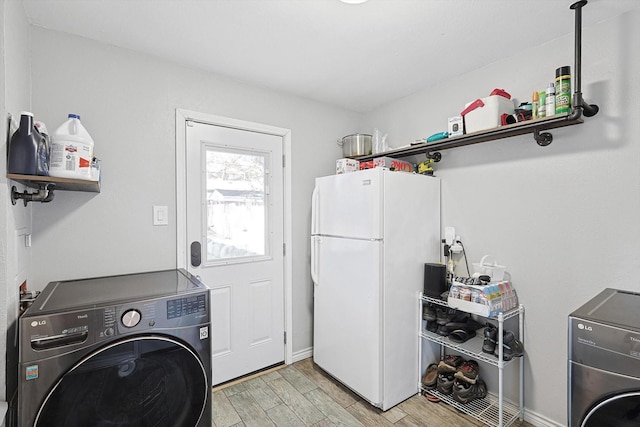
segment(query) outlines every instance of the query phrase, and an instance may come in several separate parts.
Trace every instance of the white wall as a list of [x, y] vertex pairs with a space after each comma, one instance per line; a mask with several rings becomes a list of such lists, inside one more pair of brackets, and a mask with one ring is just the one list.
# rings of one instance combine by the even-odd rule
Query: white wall
[[[17, 231], [28, 232], [30, 228], [31, 208], [25, 208], [21, 205], [12, 206], [10, 200], [10, 191], [12, 183], [5, 178], [6, 168], [6, 155], [1, 155], [0, 160], [0, 379], [0, 401], [11, 398], [11, 394], [15, 391], [7, 388], [7, 377], [5, 371], [5, 364], [7, 360], [15, 363], [15, 322], [18, 316], [19, 284], [28, 278], [30, 251], [24, 247], [24, 237], [20, 239]], [[19, 120], [20, 111], [30, 109], [30, 98], [29, 27], [21, 2], [1, 1], [0, 6], [0, 58], [0, 136], [0, 152], [6, 154], [7, 114], [11, 114]], [[15, 383], [16, 370], [9, 373], [10, 382]], [[25, 189], [18, 185], [19, 190]]]
[[[640, 104], [637, 97], [640, 92], [640, 51], [636, 48], [640, 37], [640, 9], [583, 29], [583, 91], [586, 99], [599, 105], [601, 112], [581, 125], [552, 131], [555, 141], [548, 147], [538, 147], [531, 134], [442, 152], [442, 161], [436, 165], [436, 175], [442, 178], [442, 226], [455, 226], [466, 248], [469, 262], [476, 262], [485, 254], [492, 254], [507, 266], [525, 309], [525, 407], [551, 422], [566, 425], [567, 356], [567, 317], [575, 309], [606, 287], [639, 291], [640, 254], [640, 177], [638, 163], [640, 156]], [[459, 114], [465, 103], [487, 95], [494, 87], [503, 88], [521, 100], [528, 100], [534, 90], [542, 90], [554, 79], [556, 67], [573, 64], [573, 33], [534, 49], [516, 53], [507, 59], [427, 89], [379, 109], [366, 118], [367, 123], [388, 133], [393, 146], [398, 146], [447, 129], [447, 118]], [[567, 21], [572, 23], [573, 13], [567, 9]]]
[[[102, 193], [57, 192], [51, 204], [34, 204], [33, 239], [34, 284], [40, 289], [53, 280], [172, 268], [176, 267], [175, 180], [175, 109], [179, 108], [292, 129], [292, 158], [288, 160], [292, 176], [292, 207], [293, 247], [290, 251], [293, 268], [293, 353], [310, 348], [312, 344], [312, 289], [309, 271], [309, 245], [310, 199], [315, 177], [333, 173], [340, 151], [335, 142], [338, 137], [352, 132], [359, 115], [305, 100], [242, 84], [227, 78], [183, 67], [147, 56], [84, 39], [34, 27], [32, 31], [33, 108], [35, 115], [46, 123], [51, 132], [72, 112], [80, 114], [83, 123], [94, 139], [96, 155], [102, 159]], [[152, 205], [170, 206], [169, 227], [152, 227]]]

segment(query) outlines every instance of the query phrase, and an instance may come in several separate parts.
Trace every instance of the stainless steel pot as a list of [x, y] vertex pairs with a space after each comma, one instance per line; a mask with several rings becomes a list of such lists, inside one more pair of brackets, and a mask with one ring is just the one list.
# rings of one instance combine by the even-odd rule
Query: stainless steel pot
[[344, 157], [351, 157], [367, 155], [372, 155], [372, 136], [367, 134], [360, 134], [356, 133], [344, 137], [340, 140], [338, 140], [338, 145], [342, 146]]

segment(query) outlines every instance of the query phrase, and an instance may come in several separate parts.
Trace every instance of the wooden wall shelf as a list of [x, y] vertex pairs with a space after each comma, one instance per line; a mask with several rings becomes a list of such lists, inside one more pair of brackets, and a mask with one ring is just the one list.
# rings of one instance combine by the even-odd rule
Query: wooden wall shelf
[[39, 176], [15, 174], [7, 174], [6, 177], [22, 184], [32, 188], [40, 188], [40, 187], [52, 184], [56, 190], [91, 192], [100, 193], [100, 181], [95, 181], [79, 179], [64, 178], [44, 176]]
[[544, 118], [531, 120], [472, 133], [431, 142], [418, 143], [374, 155], [358, 156], [352, 158], [361, 161], [365, 161], [384, 156], [394, 158], [398, 158], [433, 152], [506, 138], [525, 134], [532, 133], [539, 145], [544, 146], [552, 142], [552, 135], [545, 131], [556, 128], [575, 125], [583, 123], [582, 118], [574, 119], [569, 119], [569, 113], [565, 113]]
[[56, 177], [13, 174], [7, 173], [7, 178], [15, 181], [29, 187], [38, 189], [37, 192], [30, 193], [26, 190], [21, 193], [17, 191], [16, 186], [12, 186], [11, 193], [11, 200], [14, 205], [21, 199], [26, 207], [29, 202], [38, 201], [44, 203], [52, 201], [54, 197], [54, 190], [59, 190], [89, 192], [100, 193], [100, 181], [95, 181], [79, 179], [62, 178]]

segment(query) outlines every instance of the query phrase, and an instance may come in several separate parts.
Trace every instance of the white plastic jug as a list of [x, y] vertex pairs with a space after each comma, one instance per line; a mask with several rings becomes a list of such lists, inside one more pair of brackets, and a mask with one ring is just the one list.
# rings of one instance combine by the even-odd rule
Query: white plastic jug
[[93, 155], [94, 142], [89, 134], [80, 121], [80, 116], [75, 114], [69, 114], [67, 120], [55, 130], [52, 136], [50, 150], [50, 156], [49, 175], [55, 177], [83, 179], [90, 180]]

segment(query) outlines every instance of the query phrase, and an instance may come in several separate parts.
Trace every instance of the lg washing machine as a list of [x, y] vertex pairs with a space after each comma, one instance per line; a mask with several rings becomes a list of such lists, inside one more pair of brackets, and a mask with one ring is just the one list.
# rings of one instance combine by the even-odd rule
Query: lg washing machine
[[569, 316], [569, 361], [568, 366], [569, 384], [568, 407], [569, 427], [640, 427], [640, 293], [631, 292], [607, 288]]
[[19, 362], [18, 421], [20, 427], [98, 427], [107, 426], [130, 427], [211, 427], [211, 373], [210, 304], [208, 288], [183, 269], [162, 271], [50, 283], [21, 317], [19, 323]]

